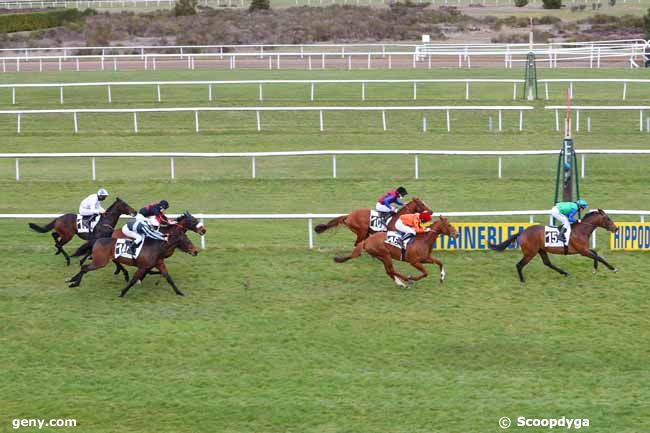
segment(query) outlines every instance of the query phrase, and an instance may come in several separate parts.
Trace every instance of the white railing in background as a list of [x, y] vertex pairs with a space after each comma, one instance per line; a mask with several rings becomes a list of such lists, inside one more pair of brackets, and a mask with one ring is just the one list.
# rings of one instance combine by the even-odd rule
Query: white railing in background
[[[332, 219], [346, 214], [329, 214], [307, 213], [305, 214], [194, 214], [195, 217], [205, 224], [205, 220], [242, 220], [246, 219], [255, 220], [293, 220], [298, 219], [303, 220], [307, 220], [308, 240], [308, 245], [309, 249], [314, 249], [313, 222], [314, 219]], [[481, 217], [514, 216], [528, 216], [531, 224], [535, 222], [534, 220], [535, 216], [549, 217], [549, 224], [552, 224], [552, 217], [550, 217], [550, 210], [521, 210], [519, 211], [490, 211], [468, 212], [434, 212], [432, 215], [436, 217], [442, 215], [453, 218]], [[40, 213], [38, 214], [0, 214], [0, 219], [34, 219], [57, 218], [62, 214], [50, 214]], [[645, 217], [650, 215], [650, 211], [642, 210], [604, 210], [610, 215], [632, 215], [639, 216], [641, 222], [645, 222]], [[201, 236], [201, 246], [204, 250], [206, 246], [205, 236]], [[596, 248], [596, 236], [592, 236], [592, 248]], [[179, 215], [168, 215], [175, 218]]]
[[[251, 178], [257, 178], [256, 158], [265, 157], [320, 156], [332, 156], [332, 178], [337, 178], [337, 155], [391, 155], [414, 156], [414, 179], [420, 179], [420, 165], [419, 156], [456, 156], [497, 157], [498, 165], [498, 179], [503, 177], [503, 157], [554, 155], [560, 154], [558, 150], [508, 151], [476, 151], [454, 150], [319, 150], [315, 151], [250, 152], [241, 152], [221, 153], [205, 152], [201, 153], [191, 152], [115, 152], [105, 153], [101, 152], [85, 153], [4, 153], [0, 154], [0, 159], [15, 159], [15, 180], [20, 181], [20, 159], [47, 158], [91, 158], [91, 177], [93, 181], [97, 180], [96, 158], [170, 158], [170, 179], [176, 179], [175, 158], [251, 158]], [[580, 175], [584, 179], [586, 170], [586, 155], [650, 155], [650, 150], [642, 149], [577, 149], [576, 153], [581, 155]]]
[[[162, 102], [162, 86], [207, 86], [207, 101], [214, 101], [214, 87], [238, 85], [254, 85], [258, 87], [258, 101], [264, 101], [264, 85], [277, 85], [281, 84], [296, 85], [309, 85], [309, 101], [315, 101], [317, 85], [332, 84], [338, 85], [351, 84], [360, 84], [360, 99], [365, 102], [367, 94], [367, 85], [376, 84], [410, 84], [412, 88], [412, 99], [417, 101], [418, 91], [418, 85], [427, 84], [465, 84], [465, 101], [470, 99], [470, 83], [495, 84], [513, 84], [512, 100], [517, 100], [517, 85], [525, 81], [521, 79], [364, 79], [340, 80], [332, 79], [330, 80], [229, 80], [171, 81], [136, 81], [102, 82], [46, 83], [26, 83], [0, 84], [0, 89], [11, 89], [11, 101], [14, 106], [17, 102], [17, 96], [16, 89], [59, 88], [59, 103], [64, 105], [64, 88], [106, 87], [107, 102], [112, 104], [113, 100], [112, 88], [128, 86], [151, 86], [156, 88], [156, 102]], [[650, 80], [636, 80], [649, 82]]]
[[[381, 112], [382, 130], [387, 131], [387, 119], [386, 112], [393, 111], [446, 111], [446, 130], [451, 133], [451, 111], [496, 111], [498, 115], [498, 130], [502, 131], [502, 111], [519, 111], [519, 131], [523, 130], [523, 112], [527, 110], [534, 110], [533, 106], [391, 106], [375, 107], [359, 106], [355, 107], [345, 106], [328, 106], [306, 107], [301, 107], [184, 107], [103, 109], [97, 108], [62, 109], [52, 110], [48, 109], [38, 110], [0, 110], [0, 114], [16, 115], [17, 133], [22, 131], [21, 122], [22, 116], [29, 115], [60, 114], [73, 114], [73, 128], [75, 133], [79, 133], [79, 126], [78, 115], [86, 113], [93, 114], [111, 114], [130, 113], [133, 117], [133, 133], [139, 133], [137, 113], [174, 113], [187, 112], [194, 113], [194, 128], [196, 133], [200, 132], [199, 121], [199, 112], [256, 112], [256, 131], [262, 131], [261, 112], [319, 112], [319, 130], [324, 132], [324, 113], [336, 111], [364, 112]], [[427, 131], [427, 118], [423, 117], [422, 127], [423, 131]]]
[[[575, 125], [576, 131], [580, 131], [580, 116], [581, 112], [590, 111], [639, 111], [639, 131], [644, 132], [644, 111], [650, 110], [650, 106], [571, 106], [571, 110], [576, 112], [576, 117]], [[555, 127], [556, 131], [560, 131], [560, 110], [566, 110], [567, 106], [546, 106], [545, 110], [555, 110]], [[587, 128], [590, 133], [591, 130], [591, 119], [587, 118]], [[647, 127], [647, 131], [650, 132], [650, 116], [646, 121]]]

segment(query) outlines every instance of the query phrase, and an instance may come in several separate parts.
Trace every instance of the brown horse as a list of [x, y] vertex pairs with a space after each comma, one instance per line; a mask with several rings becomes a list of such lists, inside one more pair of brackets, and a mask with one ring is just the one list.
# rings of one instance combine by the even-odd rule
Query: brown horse
[[[55, 255], [62, 254], [65, 258], [68, 266], [70, 263], [70, 257], [62, 247], [66, 244], [76, 235], [85, 240], [90, 238], [89, 234], [85, 233], [77, 233], [76, 221], [77, 215], [73, 213], [67, 213], [53, 220], [45, 226], [41, 227], [33, 223], [28, 223], [31, 229], [40, 233], [46, 233], [53, 230], [52, 235], [57, 250]], [[115, 226], [121, 215], [129, 215], [134, 216], [136, 211], [125, 202], [118, 197], [101, 216], [92, 234], [93, 237], [100, 237], [103, 232], [105, 236], [109, 236]]]
[[111, 261], [137, 267], [137, 271], [121, 292], [120, 297], [124, 297], [130, 288], [137, 282], [142, 280], [149, 270], [157, 267], [172, 287], [177, 295], [184, 296], [184, 293], [180, 291], [172, 279], [167, 270], [164, 259], [172, 255], [177, 247], [189, 254], [196, 256], [198, 251], [187, 236], [182, 226], [174, 225], [168, 229], [168, 242], [160, 241], [147, 238], [138, 257], [134, 259], [122, 257], [115, 259], [113, 255], [117, 239], [111, 238], [101, 238], [94, 243], [92, 251], [92, 262], [81, 267], [81, 271], [71, 278], [69, 287], [79, 287], [84, 274], [106, 266]]
[[[349, 214], [335, 218], [325, 224], [320, 224], [315, 227], [315, 232], [319, 234], [329, 229], [337, 226], [344, 223], [357, 237], [355, 242], [355, 246], [371, 235], [376, 232], [370, 229], [370, 221], [371, 209], [363, 208], [354, 211]], [[414, 198], [397, 211], [388, 223], [388, 230], [395, 230], [394, 226], [399, 216], [411, 213], [427, 211], [431, 212], [431, 209], [421, 200], [417, 197]]]
[[[418, 234], [408, 245], [403, 260], [399, 248], [386, 244], [386, 232], [376, 233], [356, 245], [354, 249], [349, 256], [338, 256], [334, 258], [335, 262], [342, 263], [352, 258], [359, 257], [364, 250], [374, 257], [382, 261], [387, 274], [399, 287], [406, 287], [406, 282], [414, 282], [429, 276], [423, 263], [433, 263], [438, 265], [440, 269], [440, 282], [444, 281], [446, 275], [442, 261], [431, 256], [433, 244], [440, 234], [454, 237], [458, 236], [456, 230], [445, 217], [441, 217], [422, 234]], [[415, 277], [402, 275], [393, 268], [393, 260], [399, 260], [406, 261], [421, 272], [420, 276]]]
[[[551, 263], [548, 254], [565, 254], [565, 247], [545, 247], [545, 226], [541, 225], [527, 227], [524, 231], [513, 235], [501, 244], [487, 246], [492, 250], [503, 251], [518, 238], [524, 257], [515, 265], [521, 282], [525, 281], [523, 274], [523, 269], [538, 253], [546, 266], [565, 276], [569, 274]], [[573, 224], [568, 247], [566, 253], [571, 255], [578, 254], [593, 259], [594, 266], [593, 273], [597, 273], [598, 262], [602, 262], [610, 270], [617, 272], [616, 268], [611, 265], [598, 255], [595, 250], [589, 248], [589, 238], [596, 228], [600, 227], [612, 233], [618, 230], [615, 224], [603, 210], [599, 209], [589, 213], [578, 223]]]

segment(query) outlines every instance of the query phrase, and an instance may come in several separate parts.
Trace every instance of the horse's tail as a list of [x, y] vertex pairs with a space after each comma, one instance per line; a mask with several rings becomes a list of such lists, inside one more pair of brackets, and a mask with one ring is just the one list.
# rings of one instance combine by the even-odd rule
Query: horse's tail
[[56, 220], [56, 218], [49, 223], [45, 226], [42, 227], [37, 225], [33, 223], [28, 223], [29, 227], [33, 230], [40, 233], [46, 233], [52, 230], [55, 224]]
[[497, 251], [503, 251], [519, 237], [522, 232], [518, 232], [509, 237], [507, 240], [499, 244], [489, 244], [488, 247], [490, 250]]
[[77, 257], [88, 254], [92, 251], [92, 248], [96, 240], [96, 239], [92, 240], [89, 240], [80, 246], [71, 256], [72, 257]]
[[319, 234], [329, 229], [339, 225], [345, 222], [345, 220], [348, 216], [349, 215], [344, 215], [339, 217], [338, 217], [331, 220], [327, 223], [325, 224], [319, 224], [314, 228], [315, 232]]
[[365, 241], [366, 240], [359, 242], [354, 248], [350, 255], [346, 256], [338, 256], [334, 257], [334, 261], [338, 263], [342, 263], [347, 261], [353, 258], [359, 257], [362, 253], [365, 247]]

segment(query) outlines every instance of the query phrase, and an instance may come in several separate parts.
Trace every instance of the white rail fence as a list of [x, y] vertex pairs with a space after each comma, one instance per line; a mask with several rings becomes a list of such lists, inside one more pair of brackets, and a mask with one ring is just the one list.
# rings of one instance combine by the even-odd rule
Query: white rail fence
[[[331, 214], [308, 213], [304, 214], [194, 214], [203, 224], [207, 220], [307, 220], [307, 227], [308, 233], [307, 237], [309, 250], [314, 248], [314, 238], [313, 223], [314, 219], [331, 219], [345, 214]], [[552, 217], [549, 216], [550, 210], [521, 210], [519, 211], [492, 211], [470, 212], [438, 212], [432, 214], [436, 217], [442, 215], [452, 218], [493, 217], [504, 216], [510, 217], [517, 216], [528, 216], [530, 224], [535, 222], [535, 216], [549, 217], [549, 224], [552, 224]], [[62, 214], [48, 214], [40, 213], [38, 214], [0, 214], [0, 219], [47, 219], [56, 218]], [[636, 210], [604, 210], [610, 215], [632, 215], [639, 216], [641, 222], [645, 222], [645, 217], [650, 215], [650, 211]], [[201, 248], [206, 249], [206, 241], [205, 236], [201, 236]], [[592, 242], [592, 247], [596, 248], [596, 240], [597, 236], [591, 236]], [[170, 215], [170, 217], [177, 217], [177, 215]]]
[[[644, 112], [650, 110], [650, 106], [572, 106], [571, 108], [575, 113], [575, 130], [580, 132], [580, 118], [581, 112], [596, 111], [639, 111], [639, 131], [644, 132]], [[545, 110], [555, 110], [555, 127], [556, 131], [560, 131], [560, 110], [566, 110], [566, 106], [546, 106]], [[591, 118], [587, 117], [587, 128], [588, 132], [591, 132]], [[647, 131], [650, 132], [650, 117], [646, 119]]]
[[[142, 81], [108, 82], [49, 83], [28, 83], [0, 84], [0, 89], [11, 89], [11, 102], [14, 106], [17, 102], [17, 89], [59, 88], [59, 104], [64, 105], [64, 88], [85, 88], [106, 87], [106, 99], [108, 103], [112, 103], [114, 99], [112, 89], [116, 87], [146, 86], [156, 88], [156, 102], [162, 102], [162, 86], [205, 86], [207, 90], [207, 101], [214, 101], [215, 88], [236, 85], [246, 85], [257, 86], [257, 100], [264, 101], [264, 85], [300, 85], [309, 86], [309, 100], [313, 102], [316, 98], [317, 85], [336, 85], [359, 84], [360, 88], [359, 96], [361, 101], [365, 101], [367, 97], [367, 85], [394, 84], [409, 84], [412, 88], [409, 99], [418, 100], [418, 85], [433, 84], [465, 84], [464, 100], [470, 100], [470, 84], [513, 84], [512, 100], [517, 100], [517, 86], [525, 81], [520, 79], [369, 79], [333, 80], [234, 80], [226, 81], [222, 80], [204, 81]], [[641, 82], [650, 82], [650, 80], [635, 80]]]
[[[473, 151], [451, 150], [327, 150], [323, 151], [251, 152], [215, 153], [207, 152], [203, 153], [187, 152], [146, 152], [74, 153], [6, 153], [0, 154], [0, 159], [15, 159], [15, 180], [20, 182], [20, 159], [49, 158], [89, 158], [91, 162], [91, 177], [92, 181], [97, 181], [97, 174], [96, 159], [102, 158], [170, 158], [170, 179], [176, 179], [175, 158], [251, 158], [251, 178], [257, 178], [256, 158], [267, 157], [324, 156], [331, 156], [332, 178], [337, 178], [337, 156], [354, 155], [391, 155], [414, 156], [414, 179], [420, 179], [420, 156], [497, 157], [497, 171], [499, 180], [503, 177], [503, 157], [519, 157], [549, 155], [557, 155], [560, 151], [552, 150], [514, 151]], [[586, 171], [586, 155], [650, 155], [650, 149], [580, 149], [575, 152], [581, 156], [580, 176], [584, 179]]]
[[[308, 107], [181, 107], [159, 108], [89, 109], [0, 110], [0, 114], [16, 115], [16, 133], [22, 133], [22, 118], [27, 115], [66, 114], [73, 114], [73, 129], [75, 133], [79, 133], [79, 114], [132, 114], [133, 120], [133, 133], [139, 133], [138, 118], [138, 113], [194, 113], [194, 128], [196, 133], [200, 132], [199, 112], [254, 112], [256, 116], [256, 131], [262, 131], [261, 112], [319, 112], [319, 128], [321, 132], [325, 130], [324, 112], [380, 112], [383, 132], [388, 129], [386, 113], [392, 111], [416, 111], [420, 112], [437, 111], [446, 111], [446, 130], [451, 133], [451, 111], [496, 111], [498, 115], [498, 130], [502, 132], [502, 116], [504, 111], [519, 111], [519, 130], [523, 131], [523, 112], [527, 110], [534, 110], [533, 106], [399, 106], [365, 107], [326, 106]], [[422, 129], [425, 133], [428, 127], [427, 117], [423, 117]]]

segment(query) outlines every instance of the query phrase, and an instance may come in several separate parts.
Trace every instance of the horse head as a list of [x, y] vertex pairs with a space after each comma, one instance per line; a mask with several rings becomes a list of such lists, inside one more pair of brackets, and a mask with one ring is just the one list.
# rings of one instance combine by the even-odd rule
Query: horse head
[[171, 247], [178, 246], [182, 251], [194, 256], [198, 255], [198, 251], [191, 241], [187, 236], [184, 228], [179, 224], [177, 225], [170, 226], [170, 230], [168, 236], [168, 245]]
[[136, 210], [129, 206], [125, 201], [118, 197], [117, 196], [114, 202], [106, 211], [117, 211], [121, 215], [125, 215], [136, 216]]
[[602, 209], [598, 209], [587, 214], [582, 220], [583, 222], [597, 226], [603, 228], [608, 231], [614, 233], [618, 231], [618, 228], [612, 219]]
[[188, 211], [185, 211], [181, 216], [176, 219], [177, 223], [186, 229], [191, 230], [202, 236], [206, 234], [207, 231], [202, 223]]
[[437, 234], [442, 234], [454, 238], [458, 238], [459, 234], [453, 225], [449, 223], [449, 220], [445, 217], [441, 215], [438, 220], [433, 223], [431, 227], [433, 227], [431, 231]]
[[410, 201], [402, 208], [408, 213], [420, 212], [427, 211], [431, 212], [431, 210], [424, 201], [416, 196], [414, 196], [411, 201]]

